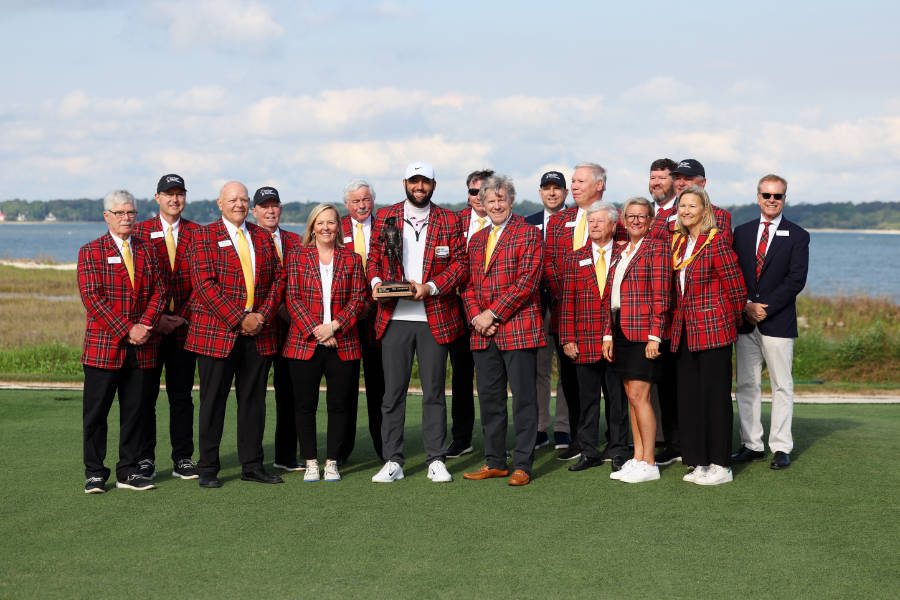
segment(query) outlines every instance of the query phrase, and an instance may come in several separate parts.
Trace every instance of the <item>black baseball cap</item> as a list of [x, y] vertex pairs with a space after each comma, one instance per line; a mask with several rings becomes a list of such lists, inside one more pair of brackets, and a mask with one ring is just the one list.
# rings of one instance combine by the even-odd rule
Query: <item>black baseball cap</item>
[[268, 201], [274, 201], [280, 204], [281, 203], [279, 194], [276, 188], [267, 186], [264, 186], [255, 191], [253, 202], [253, 206], [255, 207]]
[[183, 178], [176, 174], [168, 174], [161, 177], [157, 186], [157, 194], [175, 188], [179, 188], [186, 191], [186, 187]]
[[550, 171], [543, 174], [540, 181], [540, 188], [547, 184], [554, 184], [565, 190], [566, 188], [566, 180], [562, 173], [555, 171]]
[[673, 174], [677, 173], [692, 177], [699, 176], [705, 177], [705, 170], [702, 164], [698, 161], [694, 159], [684, 159], [679, 162], [673, 172]]

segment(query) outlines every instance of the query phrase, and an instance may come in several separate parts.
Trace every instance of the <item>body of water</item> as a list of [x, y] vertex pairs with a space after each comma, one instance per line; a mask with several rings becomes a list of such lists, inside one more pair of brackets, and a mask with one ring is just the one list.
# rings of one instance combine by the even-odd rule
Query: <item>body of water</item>
[[[863, 293], [874, 296], [885, 296], [900, 304], [900, 235], [847, 232], [811, 232], [811, 238], [809, 275], [805, 292], [817, 295], [840, 295], [845, 296]], [[0, 259], [47, 257], [62, 263], [76, 262], [78, 248], [106, 232], [105, 222], [92, 223], [0, 223]], [[302, 225], [288, 225], [286, 229], [302, 233]]]

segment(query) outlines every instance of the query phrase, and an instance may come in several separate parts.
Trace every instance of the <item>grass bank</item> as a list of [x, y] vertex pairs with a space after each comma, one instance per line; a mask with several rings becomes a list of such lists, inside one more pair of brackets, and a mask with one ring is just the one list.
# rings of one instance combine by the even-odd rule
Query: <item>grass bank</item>
[[[895, 391], [900, 388], [900, 307], [887, 299], [862, 296], [839, 298], [802, 296], [797, 300], [801, 334], [796, 344], [794, 372], [798, 391], [820, 392], [825, 391], [847, 392], [880, 390]], [[0, 379], [22, 381], [69, 381], [82, 373], [79, 361], [84, 325], [84, 309], [77, 295], [75, 272], [24, 269], [0, 265]]]
[[[900, 547], [897, 515], [900, 479], [886, 474], [884, 462], [847, 459], [884, 454], [894, 457], [900, 449], [900, 413], [895, 405], [797, 405], [794, 416], [795, 450], [791, 469], [777, 473], [761, 462], [737, 468], [734, 483], [707, 489], [682, 482], [683, 465], [664, 467], [660, 481], [633, 486], [609, 480], [607, 466], [572, 474], [548, 449], [537, 452], [532, 485], [511, 489], [504, 480], [466, 481], [460, 475], [481, 465], [480, 443], [475, 453], [447, 463], [455, 482], [435, 485], [426, 479], [417, 402], [408, 403], [406, 479], [390, 485], [369, 482], [378, 466], [368, 437], [362, 398], [356, 450], [339, 483], [303, 484], [301, 474], [289, 474], [284, 485], [270, 486], [241, 482], [236, 452], [235, 404], [230, 400], [222, 445], [223, 489], [210, 491], [168, 476], [169, 443], [161, 432], [158, 488], [146, 493], [112, 489], [100, 496], [84, 496], [81, 457], [81, 405], [79, 392], [0, 392], [0, 453], [7, 458], [0, 500], [0, 598], [116, 597], [124, 590], [143, 590], [138, 596], [209, 598], [301, 597], [330, 598], [568, 598], [583, 597], [636, 598], [890, 598], [900, 586], [896, 560]], [[275, 403], [270, 393], [264, 448], [268, 461], [272, 456]], [[117, 460], [117, 407], [110, 415], [108, 466]], [[159, 410], [158, 432], [167, 431], [167, 409]]]

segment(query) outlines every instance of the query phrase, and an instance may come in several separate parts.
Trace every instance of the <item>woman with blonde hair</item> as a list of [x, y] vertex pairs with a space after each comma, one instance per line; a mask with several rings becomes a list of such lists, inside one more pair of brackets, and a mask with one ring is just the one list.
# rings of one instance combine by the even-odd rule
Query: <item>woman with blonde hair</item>
[[320, 480], [316, 440], [316, 414], [319, 396], [319, 386], [324, 373], [327, 387], [326, 400], [328, 415], [326, 459], [324, 473], [325, 481], [340, 481], [337, 460], [344, 434], [348, 403], [356, 397], [359, 376], [360, 344], [353, 326], [365, 299], [366, 289], [360, 257], [351, 249], [343, 248], [338, 210], [331, 204], [318, 204], [309, 215], [301, 246], [290, 252], [285, 259], [286, 289], [286, 305], [291, 318], [291, 325], [281, 354], [288, 359], [295, 397], [296, 421], [301, 453], [306, 462], [305, 483]]
[[730, 462], [733, 422], [731, 349], [736, 337], [746, 293], [743, 279], [726, 233], [716, 230], [714, 213], [709, 197], [704, 189], [698, 186], [689, 186], [679, 195], [677, 224], [672, 240], [672, 256], [675, 284], [675, 303], [671, 331], [671, 349], [676, 353], [678, 414], [681, 433], [683, 462], [694, 467], [683, 480], [703, 485], [715, 485], [732, 481]]

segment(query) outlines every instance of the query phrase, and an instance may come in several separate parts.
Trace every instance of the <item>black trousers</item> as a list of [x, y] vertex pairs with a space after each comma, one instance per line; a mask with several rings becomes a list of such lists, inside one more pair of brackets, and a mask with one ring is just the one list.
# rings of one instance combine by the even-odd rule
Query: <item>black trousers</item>
[[475, 415], [473, 386], [475, 375], [475, 365], [473, 359], [473, 353], [470, 347], [470, 337], [467, 332], [449, 344], [449, 355], [452, 368], [451, 385], [452, 394], [451, 405], [451, 415], [452, 419], [451, 432], [453, 441], [467, 446], [471, 444], [473, 432]]
[[576, 365], [579, 388], [581, 394], [579, 426], [577, 430], [577, 439], [584, 454], [591, 458], [598, 458], [603, 454], [599, 448], [599, 427], [601, 395], [605, 398], [605, 407], [607, 451], [607, 456], [627, 456], [629, 452], [627, 442], [629, 419], [628, 403], [621, 377], [606, 361], [601, 360], [593, 363]]
[[692, 352], [687, 349], [687, 334], [683, 331], [681, 344], [677, 352], [677, 370], [678, 411], [683, 463], [690, 466], [729, 465], [732, 445], [733, 409], [731, 394], [732, 369], [731, 362], [731, 345], [723, 347]]
[[272, 357], [260, 355], [257, 351], [255, 337], [239, 335], [232, 350], [226, 358], [217, 358], [201, 355], [197, 357], [200, 383], [199, 433], [199, 454], [198, 469], [202, 475], [215, 476], [220, 469], [219, 448], [223, 432], [227, 398], [233, 381], [237, 400], [237, 441], [238, 457], [244, 472], [261, 469], [263, 464], [263, 451], [262, 442], [265, 424], [266, 408], [265, 400], [267, 379]]
[[130, 475], [138, 471], [139, 450], [142, 437], [141, 408], [146, 387], [146, 379], [151, 377], [150, 369], [139, 369], [134, 348], [129, 347], [122, 367], [118, 369], [104, 369], [83, 365], [84, 376], [83, 395], [83, 456], [86, 478], [97, 477], [107, 480], [111, 472], [104, 464], [107, 450], [108, 416], [114, 398], [118, 392], [120, 414], [119, 459], [116, 465], [116, 479], [123, 482]]
[[[368, 321], [362, 321], [357, 323], [357, 332], [361, 346], [363, 372], [366, 389], [366, 400], [368, 419], [368, 428], [378, 460], [382, 460], [382, 448], [381, 427], [382, 417], [381, 406], [385, 389], [381, 346], [377, 343], [370, 343], [367, 336]], [[348, 406], [345, 433], [339, 453], [340, 460], [347, 461], [354, 448], [356, 436], [358, 411], [358, 387], [356, 387], [356, 394]]]
[[279, 356], [275, 356], [272, 361], [273, 373], [273, 384], [275, 392], [276, 421], [275, 432], [275, 455], [274, 462], [283, 465], [294, 465], [297, 461], [298, 435], [296, 427], [296, 413], [292, 379], [289, 367], [289, 360]]
[[513, 397], [512, 402], [515, 437], [513, 456], [513, 467], [524, 471], [530, 475], [534, 458], [537, 431], [536, 352], [536, 348], [500, 351], [492, 339], [486, 349], [472, 352], [478, 376], [477, 383], [482, 426], [485, 443], [485, 459], [488, 467], [500, 469], [506, 469], [506, 442], [508, 423], [508, 409], [507, 382], [510, 387]]
[[660, 422], [665, 446], [677, 453], [681, 454], [681, 443], [678, 422], [677, 379], [676, 359], [675, 354], [670, 351], [669, 341], [665, 340], [660, 344], [661, 360], [663, 364], [663, 381], [656, 384], [660, 411]]
[[569, 411], [570, 433], [571, 431], [574, 442], [577, 437], [577, 433], [580, 425], [581, 405], [579, 390], [579, 386], [576, 365], [564, 352], [561, 345], [557, 344], [556, 351], [558, 359], [559, 371], [559, 380], [563, 388], [565, 398]]
[[147, 389], [142, 406], [143, 435], [139, 455], [140, 459], [156, 460], [155, 452], [157, 440], [156, 421], [156, 409], [162, 372], [165, 366], [165, 383], [169, 406], [169, 435], [171, 446], [171, 457], [174, 463], [181, 459], [190, 459], [194, 453], [193, 422], [194, 408], [192, 396], [196, 365], [196, 355], [180, 346], [175, 331], [162, 337], [159, 349], [159, 357], [157, 367], [151, 371], [147, 380]]
[[323, 374], [326, 380], [326, 402], [328, 415], [326, 453], [326, 459], [339, 459], [338, 453], [346, 430], [346, 421], [348, 406], [358, 393], [359, 360], [341, 361], [336, 348], [327, 348], [318, 344], [311, 359], [305, 360], [288, 359], [290, 372], [293, 384], [296, 421], [296, 426], [299, 436], [301, 455], [304, 461], [317, 459], [316, 416], [319, 400], [319, 388]]

